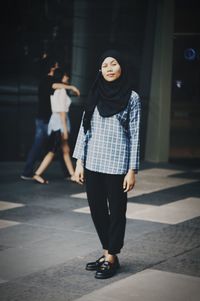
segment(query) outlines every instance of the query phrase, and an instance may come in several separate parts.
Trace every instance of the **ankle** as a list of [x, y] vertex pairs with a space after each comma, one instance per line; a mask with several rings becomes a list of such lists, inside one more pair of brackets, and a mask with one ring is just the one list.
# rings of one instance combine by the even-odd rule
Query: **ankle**
[[104, 250], [104, 256], [105, 258], [108, 254], [108, 250]]
[[105, 258], [107, 259], [105, 260], [111, 263], [114, 263], [116, 259], [116, 255], [107, 254]]

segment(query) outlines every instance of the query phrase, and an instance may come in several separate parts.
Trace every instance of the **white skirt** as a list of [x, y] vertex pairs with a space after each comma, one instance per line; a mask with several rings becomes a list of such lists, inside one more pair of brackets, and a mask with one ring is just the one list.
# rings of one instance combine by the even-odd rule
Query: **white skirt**
[[[60, 130], [63, 134], [63, 131], [64, 133], [63, 126], [60, 115], [60, 114], [55, 112], [51, 115], [48, 125], [48, 135], [50, 135], [52, 131], [56, 131]], [[70, 122], [68, 113], [66, 113], [66, 120], [68, 132], [70, 132]]]

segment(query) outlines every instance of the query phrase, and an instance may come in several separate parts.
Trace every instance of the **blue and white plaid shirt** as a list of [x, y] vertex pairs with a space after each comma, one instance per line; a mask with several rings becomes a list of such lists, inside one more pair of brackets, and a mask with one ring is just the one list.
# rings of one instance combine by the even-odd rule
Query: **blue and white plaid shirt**
[[140, 117], [141, 105], [139, 96], [136, 92], [132, 91], [131, 97], [125, 110], [111, 117], [101, 117], [96, 107], [91, 120], [91, 130], [84, 134], [82, 123], [81, 124], [73, 155], [73, 158], [80, 159], [88, 170], [109, 174], [126, 174], [130, 168], [137, 172], [139, 167], [139, 133]]

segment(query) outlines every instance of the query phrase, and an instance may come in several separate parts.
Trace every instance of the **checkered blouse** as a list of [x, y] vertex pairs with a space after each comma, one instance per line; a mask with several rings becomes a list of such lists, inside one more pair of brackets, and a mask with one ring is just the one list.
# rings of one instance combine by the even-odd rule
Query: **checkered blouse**
[[82, 123], [81, 124], [73, 155], [73, 158], [80, 159], [88, 170], [109, 174], [126, 174], [129, 169], [133, 169], [137, 173], [139, 166], [139, 136], [140, 114], [141, 109], [140, 98], [136, 92], [132, 91], [131, 97], [125, 110], [111, 117], [101, 117], [96, 107], [91, 120], [91, 130], [84, 134]]

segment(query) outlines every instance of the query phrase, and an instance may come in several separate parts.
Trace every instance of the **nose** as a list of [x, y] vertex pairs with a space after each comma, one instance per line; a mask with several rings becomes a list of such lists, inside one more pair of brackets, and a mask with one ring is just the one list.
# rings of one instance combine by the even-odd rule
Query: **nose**
[[109, 72], [113, 70], [112, 66], [110, 66], [112, 65], [108, 66], [107, 72]]

